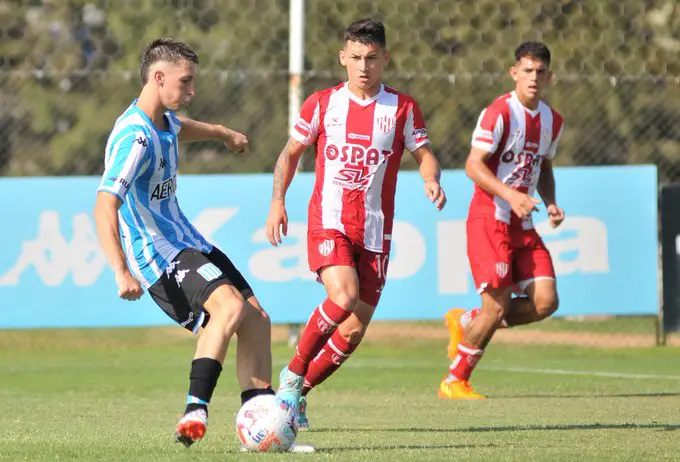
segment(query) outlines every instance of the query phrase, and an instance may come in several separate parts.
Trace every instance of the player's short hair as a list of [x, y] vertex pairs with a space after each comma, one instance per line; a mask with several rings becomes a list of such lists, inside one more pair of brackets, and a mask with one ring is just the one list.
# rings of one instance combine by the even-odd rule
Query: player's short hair
[[523, 43], [518, 46], [515, 52], [515, 57], [516, 61], [520, 61], [523, 57], [531, 57], [543, 61], [548, 68], [550, 66], [551, 58], [551, 54], [547, 45], [541, 42], [528, 41]]
[[196, 64], [199, 63], [198, 55], [193, 49], [183, 42], [175, 40], [171, 38], [159, 38], [150, 43], [145, 49], [142, 55], [140, 67], [140, 77], [143, 86], [148, 82], [148, 75], [149, 69], [155, 62], [166, 61], [174, 63], [179, 63], [183, 61], [190, 61]]
[[372, 44], [378, 44], [385, 49], [387, 44], [385, 29], [384, 25], [379, 21], [369, 18], [365, 18], [354, 21], [350, 24], [345, 31], [344, 36], [344, 42], [352, 41], [361, 43], [365, 45]]

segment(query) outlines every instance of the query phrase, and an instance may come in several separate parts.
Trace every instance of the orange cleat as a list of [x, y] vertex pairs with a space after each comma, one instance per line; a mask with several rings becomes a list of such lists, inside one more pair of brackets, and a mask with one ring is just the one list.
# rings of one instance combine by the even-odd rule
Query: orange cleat
[[197, 409], [184, 415], [178, 423], [175, 435], [175, 441], [184, 444], [187, 448], [195, 442], [202, 439], [205, 436], [207, 424], [207, 414], [205, 410], [201, 409]]
[[448, 382], [445, 377], [440, 384], [438, 391], [438, 397], [445, 399], [472, 400], [479, 400], [486, 399], [486, 397], [476, 392], [472, 387], [468, 381], [459, 380], [455, 380]]
[[460, 323], [460, 319], [462, 315], [467, 310], [460, 308], [452, 308], [444, 315], [445, 324], [448, 329], [450, 337], [447, 350], [448, 357], [452, 360], [456, 357], [458, 344], [461, 342], [464, 332], [464, 330]]

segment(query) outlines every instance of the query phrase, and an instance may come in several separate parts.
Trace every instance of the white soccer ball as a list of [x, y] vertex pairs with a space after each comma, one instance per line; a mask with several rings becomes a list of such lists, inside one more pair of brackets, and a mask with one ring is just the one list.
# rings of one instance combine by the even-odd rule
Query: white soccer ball
[[258, 452], [281, 452], [286, 451], [292, 446], [297, 434], [297, 427], [295, 423], [295, 410], [282, 401], [276, 399], [275, 395], [259, 395], [246, 402], [239, 411], [236, 418], [236, 429], [237, 435], [243, 447], [249, 451]]

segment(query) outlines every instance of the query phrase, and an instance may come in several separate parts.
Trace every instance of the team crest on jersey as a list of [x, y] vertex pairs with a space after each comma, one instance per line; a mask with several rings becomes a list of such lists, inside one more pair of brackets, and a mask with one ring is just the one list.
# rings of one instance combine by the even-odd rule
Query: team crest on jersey
[[209, 282], [213, 280], [222, 275], [222, 271], [218, 267], [212, 263], [207, 263], [197, 269], [197, 273], [201, 275], [205, 280]]
[[333, 240], [325, 240], [325, 241], [321, 243], [318, 247], [319, 252], [321, 255], [326, 256], [330, 255], [333, 250], [335, 246]]
[[500, 263], [496, 263], [496, 271], [497, 275], [501, 278], [503, 278], [507, 275], [509, 270], [509, 266], [508, 263], [502, 262], [498, 262]]
[[385, 115], [380, 117], [376, 120], [378, 126], [382, 132], [386, 133], [390, 131], [394, 128], [396, 122], [396, 118], [394, 117], [390, 117]]

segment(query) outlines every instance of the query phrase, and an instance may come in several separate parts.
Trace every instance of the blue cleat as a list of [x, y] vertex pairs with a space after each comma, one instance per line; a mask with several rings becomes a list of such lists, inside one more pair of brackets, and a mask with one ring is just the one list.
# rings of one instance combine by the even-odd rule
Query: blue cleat
[[280, 382], [276, 397], [290, 406], [295, 412], [297, 417], [299, 410], [299, 404], [301, 396], [301, 392], [305, 378], [289, 371], [288, 367], [284, 367], [281, 372], [280, 377]]

